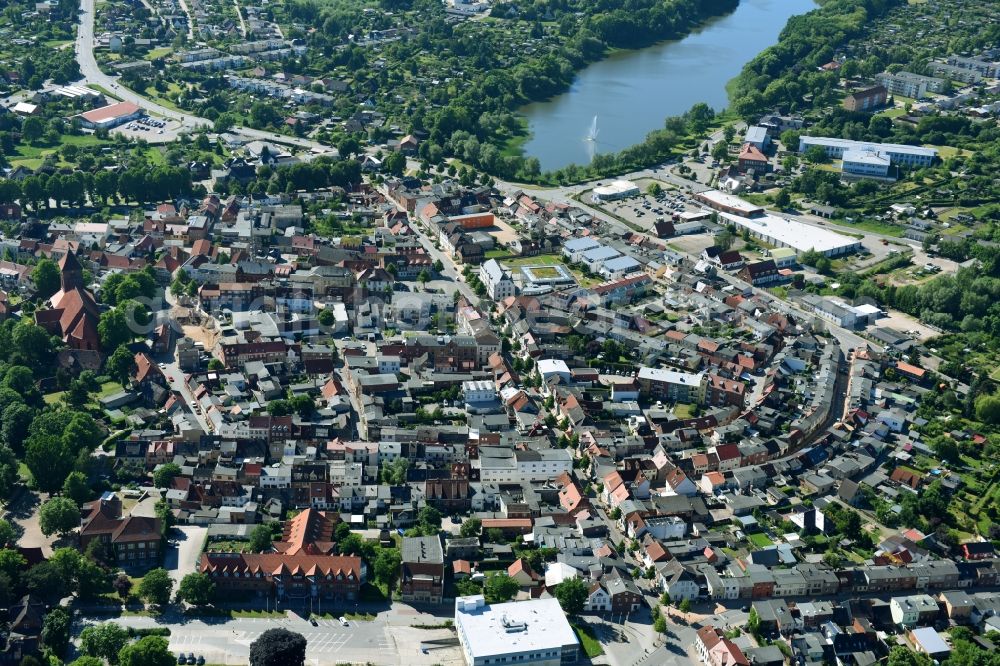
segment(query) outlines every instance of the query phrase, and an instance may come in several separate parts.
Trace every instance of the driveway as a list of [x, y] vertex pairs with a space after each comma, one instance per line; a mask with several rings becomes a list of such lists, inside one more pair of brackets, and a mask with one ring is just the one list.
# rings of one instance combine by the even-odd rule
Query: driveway
[[171, 539], [175, 539], [179, 542], [177, 546], [168, 546], [164, 559], [164, 566], [168, 571], [175, 584], [175, 589], [185, 575], [196, 571], [198, 562], [207, 533], [207, 528], [199, 526], [177, 526], [171, 534]]
[[17, 541], [18, 545], [25, 547], [40, 547], [46, 556], [51, 556], [56, 536], [47, 537], [41, 532], [39, 521], [39, 511], [42, 503], [47, 499], [47, 495], [41, 495], [34, 491], [23, 489], [18, 497], [7, 508], [5, 517], [21, 534]]

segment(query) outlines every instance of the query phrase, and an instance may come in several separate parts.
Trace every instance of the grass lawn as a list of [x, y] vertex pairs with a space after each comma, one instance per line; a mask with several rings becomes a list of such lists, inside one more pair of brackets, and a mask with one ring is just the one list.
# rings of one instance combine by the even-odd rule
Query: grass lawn
[[229, 616], [233, 618], [282, 618], [286, 617], [286, 612], [282, 611], [247, 610], [233, 610], [229, 612]]
[[602, 646], [595, 636], [593, 629], [587, 626], [579, 625], [572, 625], [579, 639], [584, 652], [588, 658], [594, 658], [604, 654], [604, 650]]
[[748, 534], [746, 538], [751, 544], [758, 548], [765, 548], [774, 545], [772, 540], [766, 535], [762, 533], [755, 533], [751, 534]]
[[847, 222], [841, 219], [834, 220], [835, 224], [846, 229], [854, 228], [872, 232], [887, 236], [902, 237], [904, 231], [902, 227], [896, 225], [880, 223], [874, 220], [868, 219], [858, 219], [854, 222]]
[[[162, 94], [153, 86], [149, 86], [141, 93], [146, 97], [163, 106], [172, 110], [180, 111], [180, 108], [169, 98]], [[175, 89], [180, 90], [175, 84], [171, 84]]]
[[101, 388], [96, 397], [99, 399], [104, 398], [124, 390], [120, 384], [112, 380], [101, 385]]
[[960, 153], [966, 157], [972, 152], [951, 146], [944, 146], [929, 144], [925, 144], [924, 147], [936, 149], [941, 159], [948, 159]]
[[206, 550], [209, 549], [216, 551], [222, 551], [243, 552], [249, 548], [249, 541], [233, 540], [223, 540], [221, 541], [214, 541], [206, 542], [205, 546]]
[[147, 60], [154, 60], [158, 58], [162, 58], [171, 54], [174, 50], [170, 47], [162, 47], [160, 48], [152, 49], [143, 57]]
[[111, 101], [121, 99], [106, 88], [98, 84], [93, 84], [91, 83], [86, 86], [100, 92], [109, 98], [109, 102]]
[[514, 157], [523, 155], [523, 146], [531, 137], [527, 121], [524, 117], [519, 116], [515, 116], [518, 124], [518, 129], [509, 137], [505, 141], [501, 149], [501, 155], [507, 157]]
[[688, 419], [693, 417], [694, 405], [683, 403], [677, 403], [674, 407], [674, 413], [678, 419]]
[[891, 118], [900, 117], [906, 115], [905, 109], [901, 107], [897, 107], [881, 111], [875, 115], [885, 116]]
[[539, 278], [544, 279], [550, 279], [559, 277], [562, 274], [554, 268], [546, 266], [535, 268], [531, 271]]
[[110, 143], [100, 140], [90, 133], [81, 135], [62, 135], [58, 144], [54, 145], [31, 145], [19, 144], [16, 148], [15, 153], [9, 157], [12, 164], [30, 167], [36, 167], [41, 165], [45, 157], [54, 153], [65, 145], [73, 145], [79, 148], [90, 148]]
[[162, 150], [155, 146], [147, 146], [145, 153], [146, 157], [152, 165], [165, 165], [166, 161], [165, 156]]
[[508, 250], [500, 248], [502, 249], [495, 249], [487, 251], [484, 255], [486, 259], [490, 259], [505, 260], [512, 258], [514, 256]]
[[518, 267], [526, 265], [555, 265], [563, 263], [561, 255], [555, 254], [540, 254], [535, 256], [515, 257], [509, 259], [502, 262], [510, 268]]
[[47, 394], [43, 396], [43, 400], [47, 405], [51, 405], [58, 404], [65, 393], [65, 391], [59, 391], [53, 393]]

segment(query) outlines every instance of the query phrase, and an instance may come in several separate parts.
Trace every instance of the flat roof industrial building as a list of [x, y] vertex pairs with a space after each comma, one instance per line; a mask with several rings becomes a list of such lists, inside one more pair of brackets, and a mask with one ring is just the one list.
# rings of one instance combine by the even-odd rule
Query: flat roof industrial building
[[794, 249], [798, 254], [814, 250], [828, 257], [839, 256], [861, 250], [861, 242], [857, 239], [799, 222], [774, 215], [767, 214], [752, 218], [720, 212], [720, 217], [728, 223], [733, 223], [742, 230], [746, 230], [754, 237], [769, 245]]
[[888, 156], [892, 163], [909, 166], [927, 166], [932, 165], [937, 156], [937, 149], [900, 144], [863, 142], [831, 137], [800, 136], [799, 152], [805, 152], [812, 146], [822, 147], [829, 158], [841, 159], [847, 151], [862, 151], [880, 153]]
[[495, 604], [486, 604], [483, 595], [456, 598], [455, 627], [461, 648], [468, 666], [482, 666], [517, 663], [551, 666], [576, 662], [579, 654], [579, 641], [558, 601], [553, 598]]
[[720, 212], [752, 217], [764, 213], [764, 208], [739, 198], [714, 189], [710, 189], [693, 195], [695, 199]]

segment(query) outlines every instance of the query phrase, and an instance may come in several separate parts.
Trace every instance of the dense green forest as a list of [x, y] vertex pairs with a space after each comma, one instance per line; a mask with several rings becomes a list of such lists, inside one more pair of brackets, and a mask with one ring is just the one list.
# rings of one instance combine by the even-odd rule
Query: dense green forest
[[[801, 110], [809, 105], [805, 97], [811, 96], [814, 103], [834, 100], [843, 94], [837, 90], [839, 73], [822, 71], [818, 68], [832, 59], [836, 49], [851, 39], [860, 35], [870, 21], [897, 5], [905, 4], [906, 0], [822, 0], [818, 9], [800, 16], [792, 17], [780, 35], [778, 43], [766, 49], [746, 65], [733, 85], [731, 99], [734, 111], [747, 120], [771, 108], [782, 108], [790, 111]], [[866, 63], [869, 70], [864, 74], [873, 75], [881, 70], [877, 63]]]

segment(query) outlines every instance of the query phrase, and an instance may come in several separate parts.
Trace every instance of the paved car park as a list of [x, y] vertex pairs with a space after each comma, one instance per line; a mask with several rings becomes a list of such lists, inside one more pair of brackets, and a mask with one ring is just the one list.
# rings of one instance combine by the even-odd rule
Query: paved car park
[[658, 219], [670, 221], [674, 214], [678, 214], [687, 210], [701, 210], [696, 206], [691, 206], [688, 195], [664, 183], [660, 183], [664, 191], [658, 196], [645, 194], [618, 201], [607, 202], [597, 206], [631, 224], [646, 230], [651, 229]]
[[[179, 618], [175, 621], [143, 616], [123, 616], [110, 620], [122, 626], [135, 628], [170, 627], [171, 633], [168, 639], [170, 650], [176, 655], [203, 657], [208, 664], [244, 665], [248, 662], [250, 645], [266, 630], [280, 627], [302, 634], [307, 640], [306, 663], [311, 666], [324, 666], [347, 663], [364, 663], [391, 666], [407, 665], [462, 664], [460, 651], [453, 647], [424, 650], [423, 641], [455, 635], [449, 630], [428, 630], [392, 624], [386, 614], [382, 614], [372, 621], [349, 621], [345, 627], [336, 619], [317, 619], [315, 626], [305, 618], [292, 614], [284, 618]], [[91, 618], [78, 623], [77, 630], [105, 621], [109, 618]]]
[[144, 116], [115, 128], [112, 132], [120, 134], [132, 139], [140, 138], [151, 144], [171, 142], [175, 140], [182, 129], [181, 123], [175, 120]]

